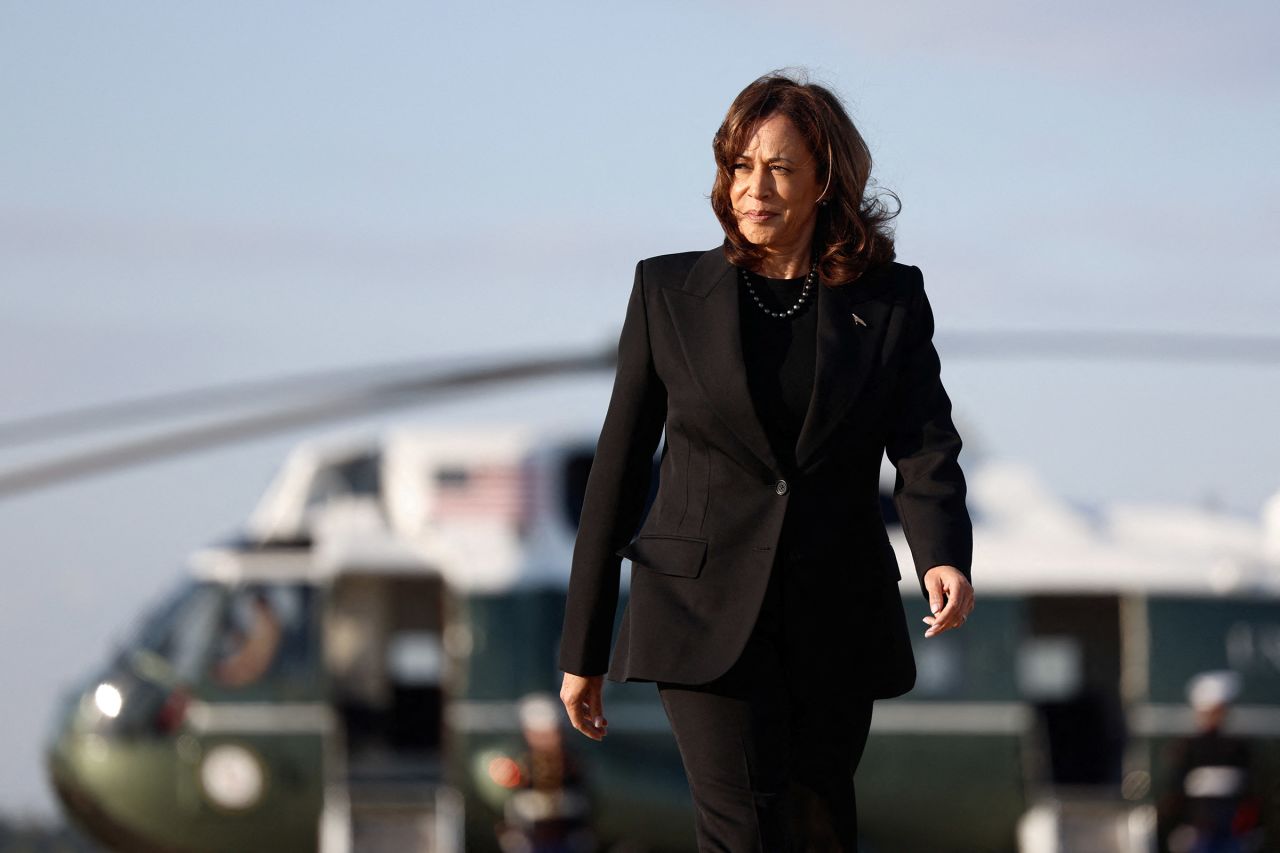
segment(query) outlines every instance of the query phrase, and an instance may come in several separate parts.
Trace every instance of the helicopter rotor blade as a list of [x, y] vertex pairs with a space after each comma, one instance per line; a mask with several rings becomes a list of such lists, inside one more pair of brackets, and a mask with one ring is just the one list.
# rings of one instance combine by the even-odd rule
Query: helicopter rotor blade
[[[170, 417], [184, 417], [203, 410], [239, 407], [266, 402], [277, 405], [286, 397], [331, 396], [340, 389], [374, 388], [395, 378], [430, 376], [448, 368], [447, 360], [429, 362], [417, 361], [311, 373], [179, 391], [44, 414], [0, 423], [0, 449], [35, 443]], [[1269, 336], [1232, 336], [1197, 334], [1110, 332], [1090, 330], [1009, 331], [996, 330], [939, 334], [948, 357], [1006, 360], [1010, 358], [1127, 359], [1198, 361], [1232, 361], [1264, 364], [1280, 362], [1280, 338]]]
[[274, 408], [269, 411], [208, 422], [197, 426], [175, 429], [90, 450], [65, 454], [53, 459], [0, 472], [0, 499], [97, 473], [133, 466], [199, 449], [220, 446], [319, 423], [350, 418], [427, 402], [442, 402], [465, 391], [495, 385], [547, 377], [608, 370], [616, 364], [616, 348], [610, 346], [609, 351], [508, 361], [488, 366], [464, 368], [433, 376], [394, 380], [336, 392], [314, 400]]
[[188, 417], [201, 411], [234, 408], [266, 403], [277, 405], [286, 399], [333, 395], [344, 390], [375, 387], [394, 378], [431, 376], [449, 368], [449, 362], [442, 359], [429, 362], [421, 361], [315, 372], [157, 394], [43, 414], [0, 423], [0, 449], [47, 441], [168, 418]]
[[[448, 400], [450, 395], [482, 387], [568, 374], [612, 370], [616, 364], [616, 346], [610, 345], [596, 352], [503, 361], [495, 365], [442, 370], [423, 377], [419, 366], [399, 365], [331, 372], [191, 391], [58, 413], [0, 424], [0, 445], [26, 442], [132, 422], [160, 414], [176, 416], [192, 411], [268, 398], [275, 404], [265, 412], [216, 420], [85, 451], [68, 453], [45, 461], [0, 472], [0, 499], [97, 473], [321, 423], [353, 418], [379, 411]], [[1052, 359], [1207, 362], [1231, 362], [1264, 365], [1280, 364], [1280, 336], [1236, 336], [1195, 333], [1152, 333], [1090, 330], [1049, 330], [1021, 332], [999, 331], [939, 334], [947, 359]], [[311, 398], [279, 406], [280, 394], [307, 395]], [[408, 377], [384, 378], [406, 372]]]
[[994, 330], [986, 332], [974, 331], [939, 335], [948, 358], [1019, 359], [1047, 358], [1051, 359], [1206, 362], [1234, 362], [1264, 365], [1280, 363], [1280, 337], [1272, 335], [1227, 335], [1207, 333], [1167, 333], [1083, 330], [1005, 331]]

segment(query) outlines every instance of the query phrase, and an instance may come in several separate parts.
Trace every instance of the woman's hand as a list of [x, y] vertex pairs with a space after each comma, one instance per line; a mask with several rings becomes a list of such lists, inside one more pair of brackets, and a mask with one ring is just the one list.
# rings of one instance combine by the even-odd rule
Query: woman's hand
[[602, 697], [603, 675], [583, 676], [565, 672], [560, 694], [560, 698], [565, 707], [573, 727], [587, 736], [597, 741], [602, 740], [607, 731], [607, 721], [603, 715]]
[[929, 595], [930, 608], [933, 614], [922, 619], [929, 626], [924, 635], [927, 639], [947, 630], [962, 626], [975, 607], [972, 587], [966, 577], [955, 566], [940, 565], [929, 568], [924, 577], [924, 583]]

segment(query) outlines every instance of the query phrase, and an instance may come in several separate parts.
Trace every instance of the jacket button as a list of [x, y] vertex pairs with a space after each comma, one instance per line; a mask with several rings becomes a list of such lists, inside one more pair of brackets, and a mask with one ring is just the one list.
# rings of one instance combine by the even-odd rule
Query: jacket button
[[788, 489], [788, 485], [785, 479], [779, 479], [775, 485], [775, 492], [779, 495], [785, 495]]

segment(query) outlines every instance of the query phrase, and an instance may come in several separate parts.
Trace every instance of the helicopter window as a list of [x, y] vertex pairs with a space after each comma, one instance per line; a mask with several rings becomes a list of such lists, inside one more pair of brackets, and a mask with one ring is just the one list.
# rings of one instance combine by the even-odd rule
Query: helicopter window
[[372, 453], [356, 457], [343, 463], [327, 467], [319, 471], [311, 487], [307, 500], [307, 506], [321, 505], [339, 497], [354, 495], [378, 495], [380, 491], [380, 454]]
[[220, 586], [207, 583], [185, 583], [166, 602], [144, 620], [132, 645], [168, 661], [177, 677], [183, 680], [193, 680], [200, 668], [216, 618], [221, 599]]
[[286, 676], [297, 673], [310, 665], [310, 640], [307, 615], [310, 589], [304, 586], [248, 585], [232, 591], [216, 639], [216, 653], [211, 669], [212, 680], [225, 687], [241, 687], [256, 683], [266, 676]]

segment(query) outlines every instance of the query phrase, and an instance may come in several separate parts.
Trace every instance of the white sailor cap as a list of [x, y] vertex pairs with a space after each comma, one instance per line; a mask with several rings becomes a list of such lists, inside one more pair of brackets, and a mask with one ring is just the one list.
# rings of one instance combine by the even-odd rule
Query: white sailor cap
[[1240, 677], [1236, 672], [1228, 670], [1218, 670], [1200, 673], [1188, 681], [1187, 692], [1189, 702], [1195, 710], [1206, 710], [1232, 702], [1240, 692]]
[[532, 692], [521, 697], [518, 703], [518, 713], [521, 726], [528, 729], [541, 730], [552, 729], [558, 727], [563, 706], [554, 699], [550, 694], [543, 692]]

